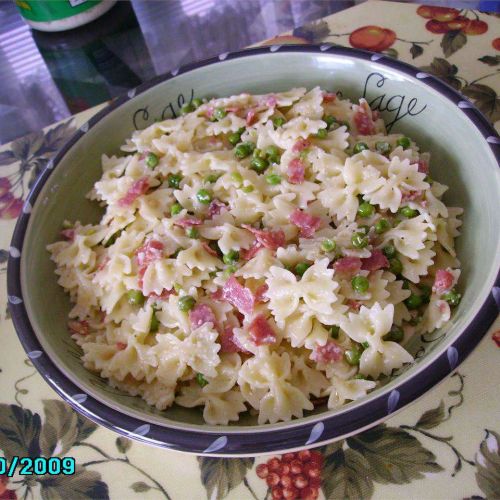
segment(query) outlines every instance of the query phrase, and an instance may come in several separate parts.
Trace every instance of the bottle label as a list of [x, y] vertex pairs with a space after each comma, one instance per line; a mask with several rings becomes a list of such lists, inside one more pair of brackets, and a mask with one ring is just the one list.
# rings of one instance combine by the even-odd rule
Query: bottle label
[[102, 2], [102, 0], [70, 0], [48, 1], [16, 0], [15, 2], [20, 11], [22, 16], [32, 21], [41, 22], [48, 22], [68, 18], [89, 10]]

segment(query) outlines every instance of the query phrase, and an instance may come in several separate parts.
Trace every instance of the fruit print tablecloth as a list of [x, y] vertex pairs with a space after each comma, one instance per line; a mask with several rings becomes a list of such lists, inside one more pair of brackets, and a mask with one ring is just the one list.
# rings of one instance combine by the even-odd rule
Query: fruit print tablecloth
[[[28, 361], [14, 331], [6, 306], [6, 263], [12, 231], [27, 190], [46, 163], [76, 129], [101, 107], [77, 115], [71, 119], [3, 146], [0, 150], [0, 434], [0, 453], [10, 461], [13, 456], [76, 457], [77, 469], [74, 475], [40, 475], [8, 477], [0, 464], [0, 499], [51, 498], [136, 499], [214, 499], [329, 498], [500, 498], [500, 395], [497, 384], [500, 355], [500, 319], [496, 321], [477, 349], [457, 371], [423, 398], [386, 422], [358, 435], [313, 451], [290, 455], [240, 459], [202, 458], [154, 448], [127, 440], [76, 415], [43, 381]], [[437, 75], [472, 100], [499, 129], [500, 122], [500, 18], [476, 11], [380, 2], [368, 2], [275, 38], [272, 43], [331, 43], [354, 46], [384, 53], [411, 63]]]

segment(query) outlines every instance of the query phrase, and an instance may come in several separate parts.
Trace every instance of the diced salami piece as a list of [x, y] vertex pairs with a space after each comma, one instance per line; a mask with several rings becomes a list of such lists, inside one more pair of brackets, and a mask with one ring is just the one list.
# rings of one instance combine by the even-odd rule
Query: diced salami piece
[[217, 257], [218, 255], [216, 250], [215, 250], [211, 247], [209, 245], [206, 241], [202, 241], [201, 244], [206, 252], [213, 256]]
[[303, 139], [301, 138], [296, 141], [292, 148], [292, 151], [298, 153], [309, 147], [310, 147], [311, 143], [308, 139]]
[[424, 195], [424, 192], [420, 190], [414, 191], [404, 191], [403, 189], [402, 194], [402, 202], [415, 201], [421, 201]]
[[255, 302], [258, 303], [263, 303], [268, 301], [269, 300], [265, 295], [268, 290], [268, 285], [264, 283], [255, 290]]
[[227, 205], [219, 200], [215, 199], [210, 202], [210, 204], [208, 208], [208, 213], [210, 217], [212, 217], [216, 215], [219, 215], [222, 211], [227, 210]]
[[328, 363], [340, 361], [343, 357], [343, 350], [338, 344], [331, 340], [330, 340], [323, 346], [317, 344], [314, 349], [311, 355], [311, 359], [319, 363]]
[[500, 330], [498, 330], [492, 334], [492, 340], [496, 343], [497, 347], [499, 347], [500, 349]]
[[202, 220], [196, 217], [192, 216], [185, 216], [185, 217], [178, 219], [174, 220], [174, 224], [182, 227], [184, 228], [200, 225], [204, 222]]
[[355, 274], [361, 269], [362, 263], [361, 259], [357, 257], [344, 257], [339, 259], [334, 263], [333, 267], [337, 273], [342, 274], [348, 276]]
[[240, 251], [240, 255], [243, 260], [249, 260], [253, 258], [258, 252], [260, 250], [265, 247], [260, 243], [260, 242], [256, 240], [249, 249], [241, 249]]
[[314, 216], [307, 213], [299, 209], [295, 209], [289, 217], [290, 222], [297, 226], [300, 230], [300, 235], [305, 238], [309, 238], [313, 236], [315, 232], [321, 225], [321, 221], [320, 217]]
[[222, 288], [217, 288], [217, 290], [216, 291], [211, 293], [210, 295], [213, 300], [215, 300], [219, 301], [223, 300], [223, 292]]
[[351, 299], [350, 299], [346, 301], [346, 304], [347, 306], [355, 311], [359, 311], [362, 304], [358, 301]]
[[135, 254], [138, 266], [142, 268], [142, 267], [147, 266], [151, 263], [162, 258], [163, 254], [164, 247], [163, 243], [157, 240], [151, 239], [153, 240], [148, 240], [145, 244], [136, 250]]
[[135, 181], [124, 196], [118, 200], [118, 205], [124, 207], [129, 206], [140, 196], [146, 193], [150, 186], [148, 177], [142, 177]]
[[276, 107], [277, 103], [278, 103], [277, 99], [275, 95], [270, 95], [266, 98], [265, 103], [268, 107]]
[[357, 111], [354, 116], [354, 122], [356, 126], [358, 133], [362, 135], [373, 135], [375, 132], [375, 128], [373, 123], [368, 114], [362, 111]]
[[60, 233], [62, 237], [69, 241], [73, 241], [75, 236], [75, 230], [72, 228], [68, 228], [70, 229], [65, 229], [60, 232], [62, 233]]
[[213, 117], [214, 109], [212, 106], [208, 106], [205, 112], [205, 116], [209, 119], [211, 119]]
[[298, 158], [294, 158], [289, 162], [287, 170], [288, 179], [290, 183], [295, 184], [300, 184], [304, 182], [305, 178], [305, 171], [306, 167], [304, 163]]
[[269, 249], [274, 250], [285, 245], [286, 240], [285, 233], [280, 229], [275, 231], [269, 230], [263, 230], [257, 229], [247, 224], [243, 224], [242, 227], [243, 227], [254, 234], [258, 243], [262, 246]]
[[71, 320], [69, 321], [68, 322], [68, 327], [71, 334], [88, 335], [89, 333], [89, 325], [87, 321], [83, 320]]
[[127, 348], [127, 344], [122, 342], [117, 342], [116, 344], [116, 348], [121, 351], [121, 350], [125, 350]]
[[436, 271], [434, 284], [432, 289], [439, 295], [441, 295], [448, 291], [452, 288], [454, 279], [453, 275], [449, 270], [440, 269]]
[[332, 92], [323, 92], [323, 103], [327, 103], [334, 102], [336, 99], [336, 94]]
[[247, 126], [251, 126], [256, 120], [256, 112], [254, 109], [250, 109], [247, 111], [246, 118], [246, 124]]
[[219, 341], [221, 345], [221, 353], [234, 353], [238, 352], [247, 353], [249, 352], [239, 343], [238, 339], [234, 336], [233, 327], [227, 326], [219, 335]]
[[216, 321], [215, 315], [212, 310], [208, 305], [204, 304], [197, 304], [189, 313], [189, 317], [191, 324], [193, 328], [197, 328], [206, 323], [212, 323], [215, 327]]
[[418, 163], [418, 172], [419, 172], [427, 174], [429, 173], [429, 166], [427, 162], [423, 160], [419, 160]]
[[[167, 300], [171, 296], [169, 295], [175, 294], [175, 290], [171, 289], [163, 289], [160, 295], [154, 292], [152, 292], [147, 296], [149, 297], [158, 300]], [[142, 282], [141, 284], [141, 290], [142, 288]]]
[[386, 256], [379, 250], [373, 250], [370, 257], [362, 259], [361, 269], [366, 270], [370, 272], [389, 267], [389, 262]]
[[253, 311], [255, 299], [251, 291], [247, 288], [241, 285], [234, 276], [231, 276], [224, 285], [223, 290], [223, 299], [230, 303], [237, 309], [246, 314], [251, 314]]
[[276, 342], [276, 334], [264, 315], [260, 314], [253, 319], [248, 328], [250, 336], [255, 345], [259, 346], [266, 344], [272, 344]]

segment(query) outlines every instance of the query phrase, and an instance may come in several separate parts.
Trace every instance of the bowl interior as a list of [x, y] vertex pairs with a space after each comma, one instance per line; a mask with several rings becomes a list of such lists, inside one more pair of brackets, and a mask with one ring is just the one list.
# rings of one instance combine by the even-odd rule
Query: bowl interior
[[[161, 425], [188, 427], [192, 425], [199, 430], [215, 430], [203, 423], [200, 410], [175, 407], [160, 413], [137, 397], [131, 397], [108, 386], [106, 382], [82, 367], [79, 349], [69, 337], [66, 327], [69, 299], [58, 285], [46, 246], [57, 240], [63, 219], [97, 222], [101, 211], [84, 197], [101, 174], [100, 159], [102, 153], [113, 154], [136, 127], [143, 128], [159, 118], [171, 116], [191, 96], [227, 96], [242, 92], [261, 93], [286, 90], [297, 85], [311, 88], [318, 85], [329, 90], [341, 90], [344, 97], [356, 99], [365, 94], [368, 100], [377, 99], [387, 124], [395, 120], [391, 131], [405, 133], [416, 140], [423, 151], [432, 151], [431, 176], [451, 187], [445, 197], [446, 205], [464, 207], [463, 234], [458, 240], [458, 253], [463, 266], [459, 288], [464, 298], [447, 326], [431, 336], [431, 343], [415, 338], [411, 346], [412, 353], [426, 351], [413, 366], [364, 399], [348, 406], [360, 405], [424, 368], [456, 338], [470, 322], [489, 293], [498, 269], [500, 256], [499, 245], [500, 223], [497, 210], [500, 188], [499, 171], [493, 154], [480, 133], [455, 104], [416, 78], [372, 61], [328, 53], [280, 52], [245, 56], [198, 68], [150, 88], [106, 115], [86, 132], [67, 152], [45, 184], [33, 208], [23, 247], [21, 269], [23, 296], [31, 323], [43, 347], [64, 373], [83, 390], [116, 409]], [[256, 418], [246, 415], [237, 423], [227, 428], [227, 432], [256, 424]], [[305, 419], [313, 420], [325, 410], [320, 408]], [[345, 407], [334, 412], [345, 411]]]

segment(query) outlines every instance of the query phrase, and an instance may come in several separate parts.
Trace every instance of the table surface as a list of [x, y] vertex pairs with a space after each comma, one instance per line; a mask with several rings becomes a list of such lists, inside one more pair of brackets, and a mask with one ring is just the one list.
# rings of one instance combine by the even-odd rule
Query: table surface
[[[265, 481], [257, 476], [256, 467], [272, 457], [225, 459], [198, 457], [151, 447], [125, 439], [80, 417], [54, 393], [33, 368], [18, 340], [7, 310], [6, 263], [14, 224], [29, 186], [63, 142], [100, 107], [83, 112], [42, 131], [35, 132], [0, 148], [0, 387], [0, 453], [25, 456], [34, 450], [52, 450], [52, 456], [71, 456], [76, 458], [78, 470], [75, 476], [4, 476], [0, 465], [0, 498], [37, 498], [190, 499], [194, 498], [265, 499], [271, 497]], [[500, 498], [500, 394], [497, 387], [500, 345], [493, 337], [500, 327], [498, 318], [473, 354], [450, 376], [418, 401], [371, 430], [319, 450], [325, 457], [322, 473], [320, 498], [472, 498]], [[416, 14], [417, 5], [380, 2], [369, 2], [294, 30], [293, 40], [303, 43], [335, 43], [349, 46], [349, 33], [368, 24], [395, 30], [396, 42], [384, 52], [388, 55], [413, 64], [437, 75], [472, 99], [498, 128], [500, 121], [500, 54], [499, 50], [500, 18], [470, 9], [462, 14], [487, 24], [488, 31], [475, 35], [457, 31], [446, 34], [433, 34], [426, 29], [426, 20]], [[284, 44], [288, 37], [273, 41]]]

